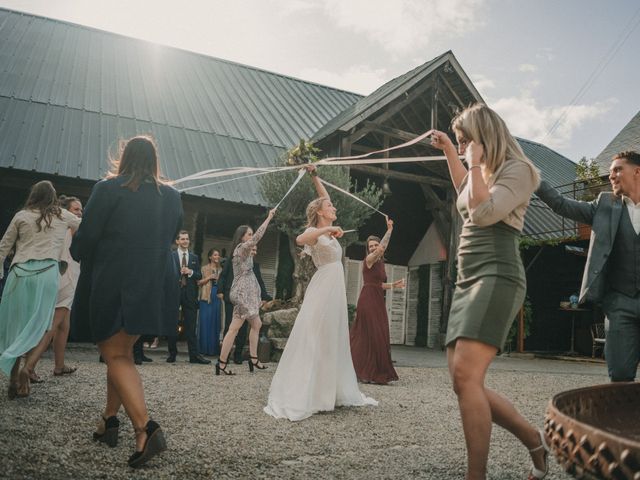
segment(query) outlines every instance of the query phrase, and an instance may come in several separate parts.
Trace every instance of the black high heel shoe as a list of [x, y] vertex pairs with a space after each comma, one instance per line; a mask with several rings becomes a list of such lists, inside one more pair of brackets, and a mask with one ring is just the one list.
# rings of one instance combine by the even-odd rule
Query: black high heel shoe
[[[236, 375], [232, 371], [228, 370], [227, 371], [228, 361], [221, 361], [219, 358], [218, 361], [215, 366], [215, 372], [216, 376], [220, 375], [220, 371], [221, 372], [225, 375]], [[224, 367], [220, 366], [224, 364]]]
[[108, 418], [101, 417], [104, 424], [104, 433], [93, 432], [93, 440], [105, 443], [112, 448], [117, 446], [118, 438], [118, 434], [120, 422], [117, 416], [112, 416]]
[[[268, 368], [267, 366], [259, 364], [258, 357], [254, 357], [250, 356], [248, 366], [249, 364], [249, 369], [250, 373], [253, 373], [254, 369], [254, 367], [260, 370], [264, 370]], [[255, 358], [256, 362], [254, 363], [253, 361]]]
[[135, 451], [128, 460], [128, 465], [133, 468], [138, 468], [155, 456], [167, 449], [167, 444], [160, 426], [154, 420], [149, 420], [144, 428], [134, 428], [136, 435], [143, 433], [148, 434], [142, 451]]

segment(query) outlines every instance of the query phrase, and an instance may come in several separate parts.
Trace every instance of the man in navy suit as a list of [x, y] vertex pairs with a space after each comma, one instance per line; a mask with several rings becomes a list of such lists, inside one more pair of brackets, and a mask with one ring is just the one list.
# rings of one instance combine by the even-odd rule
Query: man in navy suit
[[[197, 283], [201, 278], [201, 272], [199, 258], [193, 252], [189, 251], [190, 240], [189, 233], [181, 229], [176, 240], [178, 247], [173, 253], [174, 258], [178, 266], [180, 274], [178, 280], [180, 284], [180, 305], [182, 309], [184, 330], [187, 341], [190, 363], [203, 364], [210, 364], [210, 361], [199, 354], [197, 341], [196, 328], [198, 305], [198, 287]], [[174, 363], [177, 355], [177, 334], [168, 338], [169, 355], [167, 359], [167, 363]]]
[[609, 178], [613, 192], [602, 192], [596, 200], [589, 202], [579, 201], [564, 197], [546, 182], [542, 181], [536, 195], [557, 214], [592, 226], [589, 248], [584, 271], [579, 303], [590, 301], [600, 305], [610, 323], [606, 335], [605, 354], [611, 381], [634, 381], [640, 361], [640, 284], [640, 152], [626, 151], [614, 155], [609, 170]]

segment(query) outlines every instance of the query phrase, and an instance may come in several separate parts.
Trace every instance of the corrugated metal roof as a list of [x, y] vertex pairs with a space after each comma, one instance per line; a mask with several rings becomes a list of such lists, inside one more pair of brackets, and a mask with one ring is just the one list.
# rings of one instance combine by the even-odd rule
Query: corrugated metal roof
[[[538, 167], [541, 173], [541, 177], [553, 186], [558, 188], [561, 193], [570, 195], [572, 191], [572, 186], [568, 186], [576, 179], [576, 164], [566, 157], [541, 144], [517, 137], [518, 141], [527, 157]], [[523, 234], [541, 240], [567, 237], [575, 235], [575, 222], [565, 219], [554, 213], [534, 195], [526, 214]]]
[[595, 159], [603, 173], [608, 173], [612, 158], [616, 154], [628, 150], [634, 150], [640, 153], [640, 110], [605, 148]]
[[[126, 137], [141, 132], [151, 132], [157, 136], [167, 176], [174, 178], [204, 169], [241, 164], [272, 165], [279, 154], [303, 138], [308, 138], [323, 125], [362, 96], [231, 62], [56, 20], [0, 9], [0, 97], [2, 104], [0, 166], [96, 180], [106, 167], [106, 148], [120, 136]], [[255, 180], [195, 191], [210, 197], [256, 204], [262, 203]]]

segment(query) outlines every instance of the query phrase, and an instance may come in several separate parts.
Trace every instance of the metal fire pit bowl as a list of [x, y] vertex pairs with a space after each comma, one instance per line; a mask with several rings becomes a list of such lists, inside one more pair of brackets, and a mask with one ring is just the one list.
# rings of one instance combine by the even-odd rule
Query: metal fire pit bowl
[[550, 447], [565, 470], [576, 478], [591, 479], [640, 480], [640, 383], [612, 383], [558, 393], [549, 403], [545, 420], [545, 434]]

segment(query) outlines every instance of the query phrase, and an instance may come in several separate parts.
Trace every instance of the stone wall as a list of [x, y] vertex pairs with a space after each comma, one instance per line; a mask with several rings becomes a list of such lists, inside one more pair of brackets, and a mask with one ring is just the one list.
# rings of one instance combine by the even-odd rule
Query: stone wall
[[271, 344], [271, 361], [279, 361], [299, 311], [297, 307], [265, 313], [262, 319], [263, 326], [266, 330], [266, 335]]

